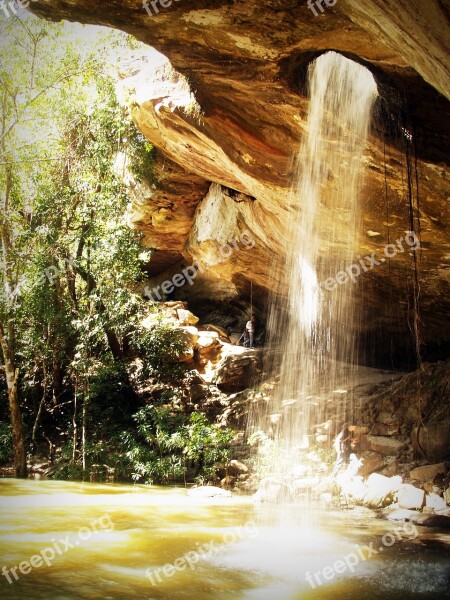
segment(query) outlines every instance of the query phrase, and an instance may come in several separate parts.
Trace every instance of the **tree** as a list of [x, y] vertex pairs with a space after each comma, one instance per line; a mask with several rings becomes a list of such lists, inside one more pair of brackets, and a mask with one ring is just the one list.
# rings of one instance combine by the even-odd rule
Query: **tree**
[[[48, 24], [32, 17], [25, 22], [15, 17], [2, 34], [10, 52], [0, 71], [1, 114], [0, 129], [0, 173], [2, 214], [0, 220], [2, 255], [0, 270], [0, 339], [12, 427], [16, 472], [21, 478], [27, 475], [25, 434], [22, 416], [35, 444], [40, 428], [52, 449], [54, 444], [43, 431], [43, 423], [52, 415], [66, 420], [65, 406], [77, 396], [81, 376], [86, 383], [94, 364], [122, 360], [130, 325], [128, 317], [138, 312], [138, 301], [126, 287], [138, 277], [140, 245], [123, 221], [123, 213], [127, 200], [125, 187], [114, 170], [114, 158], [119, 151], [131, 154], [142, 147], [144, 160], [150, 152], [115, 99], [114, 91], [99, 57], [104, 39], [89, 53], [74, 39], [66, 41], [62, 25]], [[82, 384], [83, 408], [88, 405], [89, 386]], [[123, 34], [111, 31], [112, 38], [123, 40]]]

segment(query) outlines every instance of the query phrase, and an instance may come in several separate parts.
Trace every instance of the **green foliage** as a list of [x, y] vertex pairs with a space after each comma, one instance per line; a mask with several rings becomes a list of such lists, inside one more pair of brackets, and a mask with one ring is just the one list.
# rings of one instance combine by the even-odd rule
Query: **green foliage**
[[[181, 385], [186, 376], [186, 368], [175, 363], [186, 352], [187, 340], [181, 331], [157, 321], [150, 331], [139, 324], [148, 313], [148, 303], [133, 292], [144, 277], [143, 265], [149, 258], [135, 232], [126, 224], [130, 199], [126, 182], [153, 181], [153, 147], [136, 129], [127, 112], [119, 103], [108, 70], [110, 58], [106, 49], [115, 47], [116, 54], [136, 43], [117, 32], [101, 33], [93, 46], [83, 44], [68, 24], [49, 24], [31, 16], [24, 22], [13, 19], [1, 32], [11, 51], [0, 68], [1, 105], [0, 134], [0, 192], [3, 211], [0, 217], [2, 240], [0, 262], [0, 322], [7, 325], [15, 365], [20, 373], [20, 396], [28, 443], [34, 430], [33, 447], [44, 453], [50, 445], [55, 455], [54, 477], [77, 479], [101, 478], [114, 471], [117, 479], [129, 479], [132, 472], [136, 481], [174, 483], [195, 475], [203, 480], [215, 479], [215, 463], [227, 460], [231, 432], [208, 422], [204, 416], [181, 412]], [[145, 406], [138, 394], [150, 378], [170, 384], [159, 405]], [[0, 421], [0, 462], [11, 459], [11, 429]], [[0, 418], [6, 410], [6, 396], [0, 392]]]
[[133, 347], [138, 355], [142, 358], [143, 363], [140, 378], [145, 380], [152, 376], [157, 376], [160, 380], [174, 382], [183, 376], [185, 369], [182, 365], [176, 365], [177, 358], [181, 356], [186, 352], [188, 345], [188, 340], [182, 331], [166, 323], [161, 322], [150, 329], [146, 329], [142, 327], [137, 327], [132, 336]]
[[6, 464], [12, 460], [13, 451], [12, 446], [12, 429], [11, 425], [0, 421], [0, 464]]
[[112, 423], [117, 422], [124, 425], [128, 419], [131, 423], [131, 416], [136, 410], [138, 401], [134, 390], [132, 386], [126, 369], [124, 363], [120, 362], [113, 362], [108, 365], [102, 365], [97, 373], [90, 379], [89, 392], [89, 400], [91, 407], [89, 413], [89, 418], [93, 425], [100, 422], [108, 421]]
[[182, 413], [177, 413], [167, 406], [150, 406], [143, 407], [135, 416], [138, 438], [128, 437], [129, 448], [127, 456], [134, 470], [133, 480], [148, 483], [177, 483], [185, 479], [188, 466], [193, 464], [196, 469], [196, 480], [204, 482], [210, 481], [215, 482], [216, 476], [216, 464], [229, 460], [229, 444], [235, 434], [231, 430], [209, 423], [204, 414], [192, 413], [189, 417]]

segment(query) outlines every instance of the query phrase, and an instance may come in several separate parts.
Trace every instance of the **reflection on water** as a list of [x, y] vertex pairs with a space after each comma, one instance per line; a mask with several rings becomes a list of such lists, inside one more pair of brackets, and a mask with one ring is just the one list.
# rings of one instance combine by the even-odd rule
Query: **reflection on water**
[[[97, 599], [212, 600], [216, 598], [244, 600], [291, 600], [360, 599], [363, 593], [365, 600], [386, 599], [425, 599], [449, 597], [450, 554], [443, 545], [450, 537], [423, 531], [415, 540], [406, 529], [392, 547], [382, 547], [380, 540], [394, 525], [374, 518], [365, 511], [342, 513], [298, 506], [283, 507], [253, 504], [249, 498], [205, 500], [189, 497], [180, 488], [156, 488], [40, 481], [17, 481], [0, 479], [0, 565], [3, 569], [0, 579], [0, 597], [7, 599], [40, 598], [52, 600]], [[358, 562], [347, 558], [359, 550]], [[378, 550], [369, 558], [368, 546]]]

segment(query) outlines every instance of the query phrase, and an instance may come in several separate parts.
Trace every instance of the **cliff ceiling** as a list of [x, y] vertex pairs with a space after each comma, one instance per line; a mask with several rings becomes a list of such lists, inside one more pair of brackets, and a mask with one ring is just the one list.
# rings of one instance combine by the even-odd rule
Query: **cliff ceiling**
[[[227, 300], [235, 295], [248, 296], [250, 280], [254, 285], [254, 300], [262, 306], [267, 293], [275, 284], [271, 261], [283, 258], [286, 224], [289, 219], [287, 200], [293, 175], [293, 160], [303, 135], [308, 104], [305, 91], [306, 68], [312, 59], [326, 50], [335, 50], [370, 68], [381, 91], [373, 129], [364, 158], [366, 179], [361, 201], [363, 219], [360, 231], [355, 232], [360, 255], [375, 253], [381, 255], [384, 246], [411, 228], [411, 200], [422, 240], [419, 258], [422, 334], [429, 356], [445, 354], [450, 346], [449, 310], [450, 306], [450, 253], [449, 224], [450, 178], [446, 166], [450, 135], [450, 79], [449, 74], [450, 0], [339, 0], [316, 16], [303, 0], [161, 0], [147, 13], [139, 0], [112, 0], [106, 4], [97, 0], [40, 0], [29, 7], [39, 16], [53, 20], [65, 19], [123, 29], [163, 54], [170, 63], [148, 54], [121, 66], [122, 86], [130, 95], [135, 123], [156, 148], [155, 186], [136, 192], [131, 220], [143, 233], [147, 246], [163, 251], [157, 263], [163, 279], [165, 269], [175, 269], [181, 258], [201, 261], [205, 271], [187, 295]], [[405, 347], [397, 338], [406, 335], [411, 318], [412, 261], [407, 251], [368, 273], [364, 282], [358, 282], [357, 296], [364, 307], [361, 336]], [[248, 230], [256, 244], [223, 258], [220, 247]], [[323, 259], [339, 247], [323, 247]], [[405, 135], [412, 134], [414, 143], [407, 145]]]

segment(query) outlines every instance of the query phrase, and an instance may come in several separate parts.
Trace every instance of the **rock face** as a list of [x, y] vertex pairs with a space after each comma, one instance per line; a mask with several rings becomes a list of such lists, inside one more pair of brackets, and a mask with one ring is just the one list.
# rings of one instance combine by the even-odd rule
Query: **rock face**
[[214, 383], [222, 390], [230, 392], [241, 390], [250, 387], [251, 383], [257, 378], [260, 373], [261, 363], [261, 359], [257, 354], [247, 351], [243, 351], [241, 355], [232, 354], [224, 356], [217, 367], [217, 374], [214, 379]]
[[[198, 326], [198, 317], [188, 310], [186, 302], [174, 301], [158, 303], [155, 309], [140, 323], [144, 328], [151, 329], [161, 322], [174, 327], [174, 333], [183, 343], [183, 350], [171, 358], [172, 363], [185, 363], [197, 371], [198, 376], [189, 389], [190, 400], [194, 403], [202, 400], [209, 395], [209, 388], [211, 384], [225, 392], [235, 392], [248, 388], [261, 371], [262, 357], [259, 351], [232, 344], [225, 340], [226, 332], [214, 331], [211, 326]], [[152, 396], [160, 395], [164, 389], [152, 390]]]
[[448, 394], [450, 378], [450, 361], [442, 361], [434, 364], [424, 364], [421, 369], [403, 376], [393, 383], [383, 383], [374, 387], [366, 400], [362, 413], [363, 424], [370, 427], [370, 434], [387, 425], [395, 423], [398, 432], [394, 435], [386, 436], [367, 436], [370, 452], [363, 451], [363, 465], [370, 469], [372, 465], [378, 470], [377, 462], [385, 456], [385, 468], [389, 468], [387, 460], [390, 456], [394, 466], [401, 463], [407, 464], [414, 460], [432, 464], [420, 465], [420, 469], [413, 469], [417, 464], [412, 465], [405, 473], [411, 478], [425, 481], [430, 480], [440, 472], [445, 472], [445, 465], [441, 464], [449, 457], [450, 448]]
[[446, 472], [446, 467], [445, 463], [439, 463], [437, 464], [420, 466], [410, 471], [410, 477], [412, 480], [427, 481], [433, 480], [436, 475], [440, 474], [444, 475]]
[[390, 456], [394, 456], [398, 455], [401, 449], [404, 444], [402, 441], [389, 438], [390, 437], [372, 436], [368, 436], [368, 440], [372, 451], [377, 452], [383, 455]]
[[450, 418], [440, 422], [428, 423], [422, 427], [420, 426], [414, 428], [411, 435], [413, 446], [417, 452], [424, 455], [429, 461], [438, 460], [450, 457]]
[[[414, 201], [419, 199], [422, 240], [420, 270], [422, 338], [427, 344], [428, 356], [443, 356], [450, 343], [448, 322], [450, 279], [450, 250], [446, 229], [449, 211], [450, 180], [444, 167], [449, 145], [449, 92], [448, 43], [449, 5], [447, 0], [341, 0], [317, 18], [303, 0], [248, 0], [233, 3], [216, 0], [173, 2], [150, 18], [139, 0], [113, 0], [107, 12], [99, 1], [47, 0], [29, 5], [35, 14], [52, 19], [64, 18], [122, 28], [167, 56], [172, 65], [148, 55], [120, 68], [123, 86], [132, 92], [133, 120], [157, 149], [156, 186], [134, 191], [132, 223], [143, 232], [148, 246], [165, 252], [158, 262], [162, 273], [182, 258], [187, 262], [202, 260], [205, 272], [188, 291], [207, 298], [214, 292], [224, 299], [239, 295], [249, 298], [249, 281], [254, 282], [253, 301], [261, 306], [273, 284], [272, 259], [283, 265], [285, 228], [290, 217], [285, 206], [293, 174], [292, 161], [302, 138], [308, 104], [303, 92], [307, 65], [316, 56], [330, 48], [369, 66], [381, 89], [376, 121], [365, 157], [366, 185], [360, 200], [363, 217], [361, 229], [356, 233], [360, 255], [381, 254], [386, 243], [400, 238], [409, 228], [410, 197], [406, 186], [405, 136], [413, 131], [417, 160], [418, 190], [414, 190], [415, 172], [411, 179]], [[398, 348], [398, 361], [412, 345], [407, 324], [411, 322], [410, 306], [411, 256], [407, 250], [373, 271], [357, 286], [355, 297], [366, 309], [360, 325], [361, 345], [369, 337], [378, 339], [379, 354], [392, 343]], [[222, 246], [238, 238], [247, 230], [254, 241], [253, 249], [223, 257]], [[330, 252], [339, 252], [339, 242], [333, 247], [323, 249], [324, 265]], [[378, 433], [394, 436], [392, 427]], [[399, 96], [406, 98], [404, 107], [397, 101]], [[408, 119], [400, 123], [400, 113]]]

